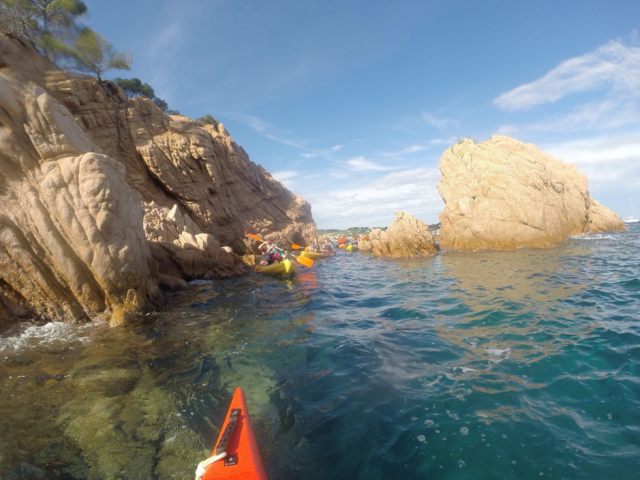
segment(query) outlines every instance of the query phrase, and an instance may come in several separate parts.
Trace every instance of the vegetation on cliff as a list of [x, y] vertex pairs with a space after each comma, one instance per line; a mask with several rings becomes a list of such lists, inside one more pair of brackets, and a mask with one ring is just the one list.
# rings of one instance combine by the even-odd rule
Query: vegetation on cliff
[[0, 31], [10, 31], [24, 35], [34, 42], [38, 49], [62, 68], [96, 75], [100, 82], [104, 73], [109, 70], [130, 70], [133, 59], [129, 52], [118, 52], [110, 42], [102, 36], [79, 22], [80, 18], [88, 11], [86, 4], [81, 0], [0, 0]]
[[130, 79], [125, 79], [118, 77], [113, 80], [122, 88], [122, 89], [127, 99], [135, 98], [141, 95], [143, 95], [150, 99], [161, 109], [166, 113], [172, 115], [178, 115], [180, 111], [169, 109], [168, 107], [168, 103], [164, 100], [156, 96], [153, 88], [148, 84], [143, 82], [139, 79], [135, 77]]

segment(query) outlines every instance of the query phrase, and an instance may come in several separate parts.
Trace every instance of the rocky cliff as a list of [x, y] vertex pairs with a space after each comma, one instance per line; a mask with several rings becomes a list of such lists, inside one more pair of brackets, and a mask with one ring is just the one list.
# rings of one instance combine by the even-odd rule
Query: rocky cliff
[[520, 247], [548, 247], [563, 241], [567, 236], [589, 232], [626, 230], [620, 217], [590, 197], [586, 177], [572, 165], [566, 164], [528, 144], [503, 136], [495, 136], [479, 145], [468, 139], [444, 152], [439, 163], [442, 176], [438, 189], [446, 207], [440, 214], [441, 225], [439, 242], [441, 247], [464, 250], [493, 249], [514, 249]]
[[437, 247], [427, 224], [407, 213], [396, 211], [394, 222], [384, 231], [378, 228], [372, 230], [368, 240], [360, 240], [358, 244], [359, 249], [364, 252], [370, 252], [377, 256], [386, 256], [396, 258], [407, 258], [419, 256], [428, 256], [437, 254]]
[[288, 243], [308, 243], [316, 233], [309, 205], [272, 178], [266, 170], [250, 161], [245, 151], [234, 142], [222, 124], [208, 125], [180, 116], [167, 116], [145, 97], [127, 100], [118, 86], [106, 80], [101, 85], [92, 78], [69, 76], [40, 55], [26, 39], [0, 34], [0, 316], [20, 316], [38, 321], [53, 320], [79, 322], [108, 318], [119, 324], [131, 313], [161, 299], [158, 284], [177, 285], [192, 278], [228, 277], [244, 272], [240, 255], [251, 251], [256, 242], [246, 238], [250, 221], [269, 238]]

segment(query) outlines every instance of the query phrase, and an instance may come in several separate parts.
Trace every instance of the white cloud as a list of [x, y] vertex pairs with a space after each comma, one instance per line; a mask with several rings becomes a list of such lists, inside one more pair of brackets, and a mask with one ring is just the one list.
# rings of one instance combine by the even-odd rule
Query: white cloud
[[418, 115], [409, 115], [397, 121], [391, 125], [391, 128], [413, 135], [417, 135], [421, 132], [425, 131], [425, 127], [429, 126], [434, 127], [439, 130], [444, 130], [448, 128], [459, 128], [460, 122], [457, 120], [449, 118], [440, 118], [435, 116], [429, 112], [424, 111]]
[[497, 135], [503, 135], [513, 137], [520, 131], [520, 128], [515, 125], [509, 124], [507, 125], [503, 125], [499, 126], [496, 132]]
[[580, 106], [569, 113], [554, 115], [543, 120], [518, 127], [510, 125], [500, 127], [500, 133], [506, 135], [514, 134], [519, 131], [558, 132], [570, 132], [585, 129], [595, 129], [599, 128], [612, 129], [640, 121], [640, 113], [634, 100], [623, 102], [619, 100], [606, 100], [589, 102]]
[[302, 153], [302, 157], [306, 158], [327, 157], [336, 152], [340, 150], [345, 146], [341, 145], [335, 145], [335, 146], [327, 149], [321, 150], [313, 150], [307, 153]]
[[573, 140], [554, 144], [542, 145], [540, 148], [554, 156], [568, 162], [575, 164], [579, 170], [586, 174], [590, 183], [609, 183], [610, 188], [637, 188], [637, 182], [640, 175], [640, 134], [619, 136], [588, 138]]
[[449, 126], [458, 127], [459, 123], [457, 120], [450, 119], [444, 118], [437, 118], [427, 112], [422, 112], [421, 116], [423, 120], [424, 120], [431, 125], [439, 129], [443, 129]]
[[254, 130], [259, 133], [263, 133], [274, 128], [271, 124], [255, 116], [247, 114], [236, 112], [225, 112], [224, 116], [248, 126]]
[[494, 100], [494, 104], [500, 108], [511, 111], [524, 110], [540, 104], [551, 103], [571, 94], [596, 90], [607, 89], [615, 96], [636, 97], [640, 94], [640, 47], [625, 46], [621, 41], [612, 41], [591, 52], [567, 60], [561, 63], [538, 80], [518, 87], [501, 95]]
[[391, 170], [394, 168], [375, 163], [367, 160], [360, 156], [355, 158], [351, 159], [346, 162], [353, 170], [359, 170], [363, 171], [367, 170], [382, 171]]
[[499, 133], [509, 135], [522, 131], [555, 132], [568, 132], [589, 129], [611, 129], [640, 122], [640, 47], [626, 45], [618, 40], [608, 43], [589, 53], [564, 61], [538, 80], [518, 87], [495, 98], [493, 103], [500, 108], [509, 111], [528, 110], [535, 106], [554, 102], [572, 95], [589, 92], [588, 99], [560, 113], [555, 114], [542, 120], [519, 126], [507, 125], [500, 126]]
[[412, 145], [401, 150], [394, 152], [390, 152], [382, 154], [383, 157], [394, 157], [406, 155], [416, 153], [425, 150], [427, 147], [423, 145]]
[[283, 137], [289, 132], [280, 131], [272, 124], [256, 116], [238, 112], [225, 112], [220, 115], [223, 117], [229, 118], [245, 125], [251, 128], [266, 138], [291, 147], [312, 152], [317, 152], [317, 150], [310, 149], [306, 145], [306, 140], [293, 140]]
[[446, 145], [450, 146], [456, 143], [456, 137], [452, 136], [445, 138], [434, 139], [429, 142], [432, 145]]
[[432, 223], [437, 221], [438, 213], [443, 209], [443, 203], [437, 191], [437, 186], [441, 176], [438, 168], [419, 168], [391, 173], [364, 186], [350, 187], [307, 198], [312, 205], [314, 218], [321, 228], [360, 226], [381, 226], [389, 224], [393, 220], [395, 210], [402, 210], [413, 214], [424, 221]]
[[298, 176], [298, 172], [291, 170], [286, 170], [284, 171], [280, 171], [271, 173], [272, 177], [278, 181], [284, 183]]

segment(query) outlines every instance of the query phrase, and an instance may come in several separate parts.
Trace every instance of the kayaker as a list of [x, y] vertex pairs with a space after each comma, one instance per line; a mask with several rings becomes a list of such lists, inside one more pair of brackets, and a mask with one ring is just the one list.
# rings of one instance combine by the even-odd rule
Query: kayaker
[[260, 266], [264, 266], [269, 265], [280, 262], [283, 258], [283, 257], [279, 249], [269, 240], [265, 240], [259, 247], [261, 254], [261, 259]]

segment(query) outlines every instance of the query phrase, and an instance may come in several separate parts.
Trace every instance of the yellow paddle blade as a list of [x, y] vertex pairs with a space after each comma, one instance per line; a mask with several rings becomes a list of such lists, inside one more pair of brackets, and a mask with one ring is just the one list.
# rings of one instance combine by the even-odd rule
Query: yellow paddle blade
[[291, 245], [292, 249], [297, 250], [301, 248], [302, 248], [302, 247], [296, 244], [293, 244]]
[[308, 267], [310, 267], [312, 266], [314, 262], [310, 259], [305, 257], [299, 256], [294, 258], [296, 258], [296, 259], [299, 263]]
[[251, 234], [247, 234], [247, 236], [260, 242], [261, 242], [265, 241], [260, 237], [257, 235]]

